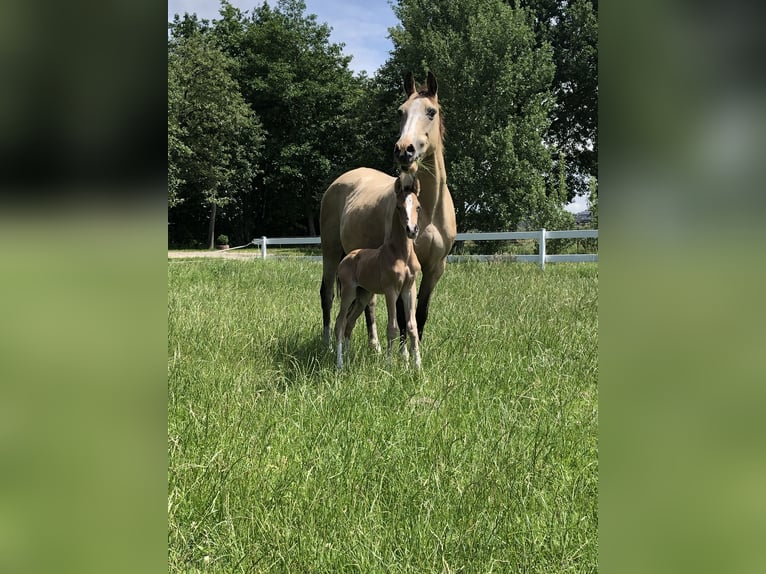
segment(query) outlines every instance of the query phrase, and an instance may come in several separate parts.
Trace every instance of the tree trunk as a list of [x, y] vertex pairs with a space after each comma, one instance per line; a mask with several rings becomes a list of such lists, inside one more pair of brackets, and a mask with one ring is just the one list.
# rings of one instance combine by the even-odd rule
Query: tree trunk
[[308, 227], [308, 232], [309, 236], [313, 237], [317, 235], [314, 220], [314, 214], [310, 209], [307, 217]]
[[212, 250], [215, 248], [214, 240], [215, 238], [215, 222], [217, 207], [214, 202], [211, 207], [209, 229], [208, 235], [209, 243], [209, 249]]
[[465, 202], [459, 200], [455, 202], [456, 204], [456, 221], [457, 229], [462, 229], [464, 228], [466, 209]]

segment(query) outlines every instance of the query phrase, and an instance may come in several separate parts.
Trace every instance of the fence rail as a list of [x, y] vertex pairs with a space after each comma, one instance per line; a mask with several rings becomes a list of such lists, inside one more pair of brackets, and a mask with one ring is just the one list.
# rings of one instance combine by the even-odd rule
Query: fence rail
[[[506, 260], [524, 262], [537, 262], [543, 269], [546, 263], [569, 262], [598, 262], [598, 253], [580, 254], [546, 254], [546, 240], [561, 239], [598, 238], [598, 230], [562, 230], [550, 231], [543, 229], [535, 231], [513, 232], [478, 232], [458, 233], [455, 241], [505, 241], [526, 239], [537, 240], [539, 245], [538, 254], [516, 255], [448, 255], [448, 261], [455, 261], [478, 260], [482, 261], [495, 260]], [[249, 245], [260, 247], [262, 258], [268, 257], [267, 246], [300, 245], [318, 245], [322, 243], [320, 237], [283, 237], [271, 238], [264, 236], [258, 239], [253, 239]], [[321, 256], [309, 257], [319, 260]]]

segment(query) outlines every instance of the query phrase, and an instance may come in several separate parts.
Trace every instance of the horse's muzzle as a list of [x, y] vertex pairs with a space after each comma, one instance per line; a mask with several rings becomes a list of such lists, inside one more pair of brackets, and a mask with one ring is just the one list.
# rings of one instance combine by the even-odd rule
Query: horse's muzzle
[[411, 165], [415, 158], [415, 147], [411, 144], [403, 148], [396, 143], [394, 153], [396, 161], [397, 160], [401, 167], [407, 168]]
[[418, 235], [419, 231], [419, 226], [415, 224], [414, 228], [408, 225], [406, 228], [407, 237], [410, 239], [416, 239]]

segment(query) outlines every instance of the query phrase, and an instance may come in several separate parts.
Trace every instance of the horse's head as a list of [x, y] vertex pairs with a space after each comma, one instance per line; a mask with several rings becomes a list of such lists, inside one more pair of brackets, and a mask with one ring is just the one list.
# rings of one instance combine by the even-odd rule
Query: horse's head
[[396, 204], [396, 210], [400, 223], [405, 230], [408, 238], [414, 240], [417, 236], [419, 232], [419, 228], [418, 221], [421, 210], [420, 203], [418, 199], [419, 189], [419, 183], [418, 179], [408, 172], [402, 172], [395, 182]]
[[412, 73], [408, 73], [404, 80], [404, 87], [407, 99], [398, 109], [401, 119], [399, 138], [394, 147], [395, 160], [403, 170], [409, 170], [413, 163], [432, 154], [437, 146], [441, 146], [442, 130], [442, 122], [437, 94], [438, 85], [435, 76], [429, 70], [426, 86], [416, 90]]

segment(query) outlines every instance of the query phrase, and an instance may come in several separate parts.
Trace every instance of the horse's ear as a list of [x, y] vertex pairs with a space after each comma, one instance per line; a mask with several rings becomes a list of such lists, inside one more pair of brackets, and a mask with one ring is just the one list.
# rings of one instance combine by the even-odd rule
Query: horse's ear
[[437, 95], [438, 85], [435, 75], [429, 70], [427, 77], [427, 86], [429, 94], [432, 97]]
[[404, 90], [408, 98], [415, 90], [414, 79], [413, 75], [411, 71], [408, 71], [404, 79]]

